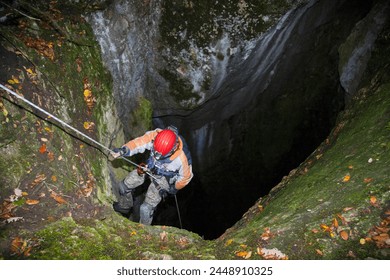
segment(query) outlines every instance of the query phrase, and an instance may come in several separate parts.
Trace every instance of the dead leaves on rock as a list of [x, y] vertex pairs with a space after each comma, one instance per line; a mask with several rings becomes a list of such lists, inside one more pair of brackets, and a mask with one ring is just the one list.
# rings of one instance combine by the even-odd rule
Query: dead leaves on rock
[[261, 256], [263, 259], [270, 260], [288, 260], [288, 256], [286, 255], [276, 248], [271, 249], [261, 248], [257, 248], [257, 254]]
[[[339, 214], [336, 214], [329, 224], [322, 223], [319, 226], [320, 229], [315, 228], [310, 231], [315, 234], [316, 234], [322, 231], [323, 232], [327, 233], [331, 238], [336, 238], [334, 237], [338, 236], [343, 240], [348, 240], [350, 235], [348, 232], [348, 223], [346, 219], [343, 215]], [[352, 209], [351, 207], [349, 210], [347, 209], [348, 211]]]
[[89, 197], [91, 194], [96, 185], [96, 180], [91, 172], [89, 172], [87, 176], [87, 180], [85, 182], [82, 178], [79, 182], [79, 189], [78, 193], [85, 197]]
[[92, 92], [92, 86], [89, 82], [87, 78], [84, 78], [83, 81], [83, 90], [84, 100], [86, 104], [88, 109], [88, 112], [90, 115], [96, 103], [96, 99]]
[[[259, 256], [263, 259], [270, 260], [287, 260], [288, 256], [280, 251], [279, 249], [275, 248], [270, 249], [266, 248], [269, 244], [270, 239], [274, 238], [277, 234], [271, 231], [270, 227], [266, 227], [261, 234], [257, 244], [255, 248], [251, 249], [248, 245], [244, 244], [238, 244], [239, 249], [234, 251], [234, 256], [244, 259], [250, 259], [255, 256]], [[230, 239], [225, 242], [225, 247], [232, 246], [234, 239]]]
[[20, 257], [29, 257], [33, 248], [39, 246], [40, 242], [41, 241], [35, 238], [31, 239], [24, 239], [20, 237], [15, 237], [11, 242], [11, 244], [10, 251], [12, 255], [16, 255]]
[[46, 180], [46, 175], [44, 174], [38, 174], [30, 185], [30, 188], [34, 188], [36, 186], [40, 184]]
[[34, 49], [41, 55], [48, 58], [52, 61], [54, 61], [54, 56], [55, 58], [54, 51], [54, 43], [50, 41], [45, 41], [44, 39], [40, 38], [25, 37], [21, 37], [21, 38], [25, 44], [27, 46]]
[[369, 242], [374, 242], [378, 249], [379, 248], [390, 248], [390, 239], [389, 235], [390, 227], [389, 229], [390, 221], [390, 209], [388, 209], [384, 214], [385, 217], [379, 224], [372, 227], [368, 234], [365, 238], [360, 239], [360, 244], [363, 245]]
[[2, 204], [0, 206], [0, 218], [6, 220], [12, 217], [13, 217], [12, 210], [17, 206], [10, 201], [6, 200], [4, 200]]

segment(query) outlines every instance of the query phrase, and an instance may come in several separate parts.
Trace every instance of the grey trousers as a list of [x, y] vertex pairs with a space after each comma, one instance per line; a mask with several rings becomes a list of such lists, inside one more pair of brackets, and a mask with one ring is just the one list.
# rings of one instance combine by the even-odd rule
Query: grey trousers
[[[157, 206], [161, 201], [161, 197], [159, 193], [160, 188], [168, 190], [169, 189], [169, 185], [165, 177], [161, 176], [156, 179], [152, 179], [152, 181], [148, 188], [144, 201], [140, 207], [140, 223], [147, 225], [151, 225], [153, 218], [153, 214]], [[133, 189], [143, 184], [145, 179], [145, 174], [141, 175], [138, 175], [137, 170], [132, 170], [124, 180], [124, 183], [128, 189]]]

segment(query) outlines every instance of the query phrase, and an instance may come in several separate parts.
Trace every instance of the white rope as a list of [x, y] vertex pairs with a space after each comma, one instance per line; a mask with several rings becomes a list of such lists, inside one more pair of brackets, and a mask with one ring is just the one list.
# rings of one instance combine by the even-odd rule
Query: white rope
[[[0, 87], [12, 95], [28, 104], [43, 113], [55, 120], [59, 123], [75, 132], [100, 147], [109, 152], [114, 152], [114, 151], [95, 140], [68, 124], [52, 114], [46, 111], [37, 105], [26, 99], [20, 95], [1, 84], [0, 83]], [[139, 168], [140, 168], [146, 172], [151, 177], [156, 179], [148, 170], [147, 168], [137, 164], [134, 162], [123, 156], [119, 156], [121, 158]], [[79, 139], [78, 137], [75, 138]]]

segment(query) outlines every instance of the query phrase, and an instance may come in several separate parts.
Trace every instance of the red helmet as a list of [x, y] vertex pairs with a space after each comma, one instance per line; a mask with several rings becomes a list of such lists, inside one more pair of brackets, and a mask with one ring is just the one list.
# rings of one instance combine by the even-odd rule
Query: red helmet
[[164, 157], [171, 154], [176, 146], [177, 142], [177, 136], [175, 132], [170, 129], [164, 129], [158, 133], [155, 139], [153, 144], [154, 152], [156, 158]]

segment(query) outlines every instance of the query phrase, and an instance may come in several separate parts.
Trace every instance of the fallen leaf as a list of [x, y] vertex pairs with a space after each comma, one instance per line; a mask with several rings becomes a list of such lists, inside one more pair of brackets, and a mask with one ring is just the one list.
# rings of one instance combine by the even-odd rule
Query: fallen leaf
[[14, 77], [11, 78], [13, 79], [8, 80], [8, 83], [12, 85], [15, 84], [19, 84], [20, 83], [18, 79]]
[[176, 242], [179, 246], [179, 247], [183, 249], [191, 242], [187, 239], [189, 238], [184, 237], [180, 237]]
[[54, 175], [52, 175], [51, 178], [52, 181], [55, 182], [57, 181], [57, 177]]
[[377, 198], [375, 196], [371, 196], [370, 199], [370, 203], [373, 205], [375, 205], [377, 201]]
[[315, 234], [319, 232], [319, 230], [317, 229], [312, 229], [311, 232]]
[[264, 231], [261, 236], [261, 239], [265, 241], [268, 240], [274, 236], [274, 234], [272, 234], [270, 229], [271, 228], [268, 227], [264, 228]]
[[46, 138], [41, 138], [41, 141], [44, 142], [48, 142], [48, 139]]
[[323, 256], [323, 252], [321, 250], [317, 249], [315, 249], [317, 254]]
[[228, 246], [232, 244], [233, 240], [234, 239], [230, 239], [226, 241], [225, 246]]
[[348, 240], [349, 236], [347, 232], [343, 230], [339, 233], [340, 235], [340, 237], [344, 240]]
[[29, 199], [27, 199], [25, 203], [28, 205], [34, 205], [39, 204], [39, 200]]
[[350, 180], [351, 176], [350, 175], [346, 175], [346, 177], [345, 175], [342, 181], [343, 182], [348, 182]]
[[65, 204], [67, 203], [66, 200], [65, 200], [59, 195], [54, 192], [52, 192], [50, 196], [60, 204]]
[[320, 227], [326, 232], [330, 232], [331, 231], [330, 227], [324, 224], [321, 224]]
[[24, 239], [21, 238], [21, 237], [17, 237], [13, 239], [11, 243], [11, 252], [18, 255], [21, 255], [25, 249], [27, 245], [27, 244]]
[[42, 154], [46, 153], [47, 149], [46, 145], [44, 142], [39, 149], [39, 152]]
[[5, 219], [11, 218], [13, 216], [11, 212], [16, 206], [15, 204], [9, 201], [4, 201], [0, 206], [0, 218]]
[[373, 180], [373, 178], [364, 178], [364, 183], [367, 183], [365, 184], [372, 182]]
[[246, 256], [247, 256], [249, 252], [245, 251], [239, 251], [234, 254], [239, 257], [246, 258]]
[[361, 238], [359, 242], [360, 242], [361, 245], [364, 245], [366, 243], [366, 239], [365, 238]]
[[162, 242], [166, 242], [168, 239], [168, 233], [165, 231], [164, 231], [160, 233], [160, 239]]
[[91, 194], [93, 190], [93, 187], [91, 186], [86, 186], [88, 187], [84, 187], [80, 188], [80, 190], [83, 196], [85, 197], [89, 197]]
[[334, 228], [336, 228], [336, 230], [339, 226], [338, 222], [336, 218], [334, 218], [333, 220], [333, 224], [332, 222]]
[[86, 130], [92, 130], [94, 128], [95, 124], [92, 122], [84, 122], [84, 124], [83, 125]]
[[346, 207], [342, 210], [345, 212], [347, 212], [353, 209], [353, 207]]
[[88, 89], [85, 89], [84, 92], [84, 97], [87, 98], [91, 96], [92, 96], [92, 92]]
[[340, 214], [337, 214], [338, 218], [341, 220], [343, 225], [347, 225], [348, 223], [346, 219]]
[[35, 187], [37, 185], [41, 183], [46, 179], [46, 175], [44, 174], [38, 174], [34, 180], [31, 184], [31, 187]]

